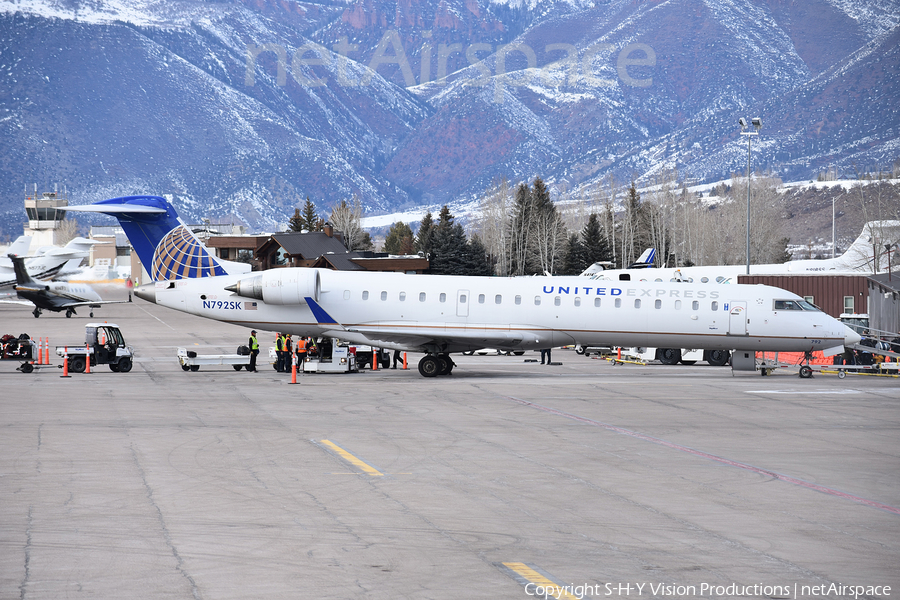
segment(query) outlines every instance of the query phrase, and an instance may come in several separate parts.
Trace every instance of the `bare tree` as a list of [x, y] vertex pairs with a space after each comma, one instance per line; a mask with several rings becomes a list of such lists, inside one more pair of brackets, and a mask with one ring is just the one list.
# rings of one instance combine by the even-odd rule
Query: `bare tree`
[[473, 224], [473, 228], [478, 235], [490, 259], [495, 266], [495, 274], [506, 277], [510, 271], [509, 240], [510, 228], [509, 223], [513, 200], [507, 179], [504, 177], [485, 192], [481, 199], [479, 219]]
[[329, 221], [333, 228], [343, 233], [344, 245], [350, 250], [358, 250], [367, 248], [368, 236], [361, 228], [362, 206], [358, 197], [355, 193], [350, 202], [343, 200], [337, 205], [333, 207]]
[[76, 221], [68, 218], [61, 221], [58, 229], [55, 235], [55, 241], [56, 245], [65, 246], [70, 241], [76, 237], [78, 233], [78, 226]]

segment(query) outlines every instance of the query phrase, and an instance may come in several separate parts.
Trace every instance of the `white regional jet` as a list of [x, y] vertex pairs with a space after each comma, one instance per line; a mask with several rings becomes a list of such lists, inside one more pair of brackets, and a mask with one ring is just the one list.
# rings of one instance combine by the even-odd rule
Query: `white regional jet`
[[115, 215], [155, 281], [136, 290], [138, 297], [176, 310], [252, 328], [310, 336], [329, 336], [359, 344], [426, 353], [417, 366], [424, 377], [449, 374], [454, 366], [449, 353], [490, 347], [508, 350], [536, 349], [570, 344], [709, 348], [746, 351], [738, 368], [755, 369], [754, 351], [843, 351], [843, 345], [859, 342], [859, 335], [789, 291], [761, 285], [708, 285], [681, 283], [594, 282], [581, 277], [526, 277], [504, 278], [337, 271], [308, 268], [282, 268], [247, 274], [229, 274], [186, 227], [165, 199], [152, 196], [132, 196], [69, 209]]

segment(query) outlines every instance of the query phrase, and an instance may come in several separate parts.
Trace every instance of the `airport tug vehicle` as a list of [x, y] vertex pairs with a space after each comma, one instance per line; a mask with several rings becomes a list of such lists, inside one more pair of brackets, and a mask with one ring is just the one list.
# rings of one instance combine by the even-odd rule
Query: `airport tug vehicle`
[[131, 371], [133, 365], [134, 349], [126, 344], [120, 329], [117, 325], [110, 323], [87, 323], [85, 330], [85, 343], [77, 345], [56, 346], [56, 355], [68, 360], [70, 371], [77, 373], [81, 373], [85, 371], [88, 365], [92, 368], [98, 365], [108, 365], [112, 372], [125, 373]]

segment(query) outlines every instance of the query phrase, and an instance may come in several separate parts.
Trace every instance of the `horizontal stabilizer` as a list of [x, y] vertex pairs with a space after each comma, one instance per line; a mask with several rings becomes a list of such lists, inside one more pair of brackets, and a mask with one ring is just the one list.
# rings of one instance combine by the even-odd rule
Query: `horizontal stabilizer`
[[138, 214], [155, 214], [168, 212], [163, 208], [150, 206], [133, 204], [109, 204], [105, 205], [97, 204], [92, 205], [68, 206], [66, 210], [78, 212], [93, 212], [107, 214], [115, 216], [117, 215]]

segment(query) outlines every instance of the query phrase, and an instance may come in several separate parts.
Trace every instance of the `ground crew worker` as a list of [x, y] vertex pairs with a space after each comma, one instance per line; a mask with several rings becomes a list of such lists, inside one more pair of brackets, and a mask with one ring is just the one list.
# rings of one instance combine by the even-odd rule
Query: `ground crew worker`
[[250, 361], [246, 371], [253, 372], [257, 372], [256, 365], [257, 357], [259, 353], [259, 343], [256, 337], [257, 332], [252, 329], [248, 344], [250, 351]]
[[292, 342], [290, 334], [285, 334], [283, 343], [284, 359], [284, 364], [283, 364], [285, 372], [291, 372], [292, 368]]
[[296, 346], [296, 352], [298, 360], [298, 370], [302, 371], [304, 362], [305, 362], [307, 355], [307, 342], [305, 337], [301, 336], [298, 340]]
[[276, 369], [279, 373], [284, 371], [284, 339], [281, 333], [277, 331], [275, 340], [276, 348]]

